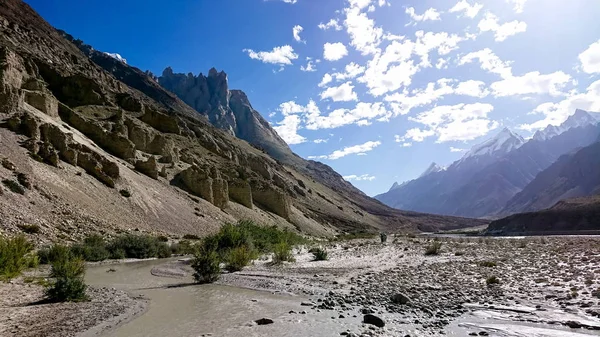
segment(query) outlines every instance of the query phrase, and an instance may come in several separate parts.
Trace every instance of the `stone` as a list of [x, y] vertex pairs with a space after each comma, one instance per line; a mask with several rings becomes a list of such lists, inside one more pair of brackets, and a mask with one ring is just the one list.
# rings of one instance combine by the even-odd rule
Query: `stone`
[[269, 164], [267, 159], [262, 157], [251, 155], [253, 156], [248, 156], [247, 160], [249, 165], [250, 169], [256, 172], [260, 175], [267, 180], [273, 180], [273, 172]]
[[159, 174], [162, 177], [167, 178], [168, 176], [167, 169], [166, 171], [166, 166], [163, 166]]
[[35, 91], [23, 90], [24, 94], [24, 101], [35, 108], [52, 117], [58, 117], [58, 101], [48, 90], [40, 91]]
[[58, 167], [59, 159], [59, 155], [55, 148], [50, 144], [45, 142], [39, 146], [39, 150], [37, 152], [38, 155], [47, 163], [53, 166]]
[[248, 208], [253, 209], [253, 203], [252, 192], [250, 184], [246, 181], [242, 180], [233, 180], [228, 182], [228, 186], [229, 198], [234, 201]]
[[146, 161], [141, 160], [137, 160], [135, 163], [135, 169], [144, 174], [154, 179], [158, 179], [159, 174], [157, 162], [154, 156], [150, 156]]
[[213, 204], [219, 208], [224, 209], [228, 205], [229, 199], [228, 184], [226, 180], [221, 178], [214, 178], [213, 181], [212, 192], [213, 190]]
[[285, 193], [276, 187], [265, 184], [256, 183], [255, 185], [252, 185], [252, 193], [253, 201], [266, 209], [266, 210], [276, 214], [287, 220], [288, 220], [291, 212], [290, 206]]
[[128, 93], [120, 93], [116, 95], [116, 103], [122, 108], [128, 111], [135, 112], [141, 112], [143, 108], [143, 106], [141, 102], [130, 94]]
[[381, 328], [385, 326], [385, 321], [380, 318], [372, 314], [368, 314], [363, 316], [363, 323], [368, 324], [370, 324]]
[[398, 304], [402, 304], [402, 305], [410, 303], [411, 301], [409, 297], [402, 293], [397, 293], [391, 297], [391, 301], [394, 303]]
[[272, 324], [275, 322], [271, 319], [267, 318], [262, 318], [254, 321], [258, 325], [265, 325]]
[[178, 121], [178, 118], [174, 116], [170, 116], [147, 107], [144, 115], [140, 117], [140, 120], [151, 126], [157, 130], [161, 132], [168, 133], [180, 134], [181, 132]]

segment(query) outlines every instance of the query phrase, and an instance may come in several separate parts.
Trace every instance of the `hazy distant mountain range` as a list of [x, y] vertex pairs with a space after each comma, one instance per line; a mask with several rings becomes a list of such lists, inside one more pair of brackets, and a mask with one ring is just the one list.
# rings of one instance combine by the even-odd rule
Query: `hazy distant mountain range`
[[[399, 185], [395, 183], [389, 191], [374, 197], [390, 206], [401, 209], [432, 213], [473, 217], [496, 217], [517, 212], [543, 209], [551, 206], [559, 200], [568, 197], [577, 197], [600, 193], [597, 188], [578, 186], [583, 182], [596, 179], [600, 174], [594, 158], [600, 158], [599, 146], [589, 146], [599, 141], [600, 129], [598, 122], [598, 113], [577, 110], [560, 126], [551, 126], [539, 131], [529, 141], [505, 127], [495, 137], [475, 146], [460, 159], [443, 169], [434, 163], [418, 178]], [[585, 162], [590, 165], [587, 171], [577, 171], [577, 163]], [[569, 176], [560, 183], [556, 181], [556, 176], [561, 174]], [[585, 147], [585, 151], [576, 152]]]

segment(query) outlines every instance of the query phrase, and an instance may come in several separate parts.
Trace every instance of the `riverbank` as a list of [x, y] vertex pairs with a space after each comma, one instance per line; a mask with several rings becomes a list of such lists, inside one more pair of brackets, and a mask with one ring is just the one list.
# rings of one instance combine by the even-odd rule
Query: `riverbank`
[[[104, 330], [89, 330], [85, 336], [190, 336], [285, 336], [302, 332], [303, 336], [345, 335], [350, 336], [435, 336], [439, 335], [462, 336], [471, 334], [495, 336], [600, 336], [600, 237], [480, 238], [436, 238], [443, 244], [438, 255], [427, 256], [423, 253], [434, 241], [430, 238], [390, 238], [388, 243], [382, 244], [373, 239], [326, 244], [330, 260], [313, 262], [307, 246], [295, 252], [296, 262], [273, 267], [268, 258], [256, 261], [241, 272], [222, 275], [216, 285], [194, 285], [191, 270], [185, 259], [158, 260], [115, 265], [102, 265], [89, 267], [86, 279], [93, 289], [116, 288], [115, 292], [148, 298], [147, 311], [138, 318], [115, 327], [117, 321], [104, 325]], [[258, 325], [255, 321], [264, 318], [271, 319], [273, 324]], [[366, 314], [368, 320], [384, 327], [364, 323]], [[7, 323], [0, 312], [0, 326]]]

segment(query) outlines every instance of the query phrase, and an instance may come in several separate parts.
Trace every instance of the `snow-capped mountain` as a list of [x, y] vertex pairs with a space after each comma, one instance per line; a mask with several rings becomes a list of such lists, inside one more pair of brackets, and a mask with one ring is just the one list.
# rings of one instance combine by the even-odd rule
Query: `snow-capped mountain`
[[115, 53], [111, 53], [105, 52], [103, 53], [117, 60], [126, 64], [127, 64], [127, 60], [120, 55], [121, 54]]
[[394, 182], [390, 189], [387, 191], [391, 191], [393, 190], [401, 187], [407, 184], [408, 182], [406, 181], [401, 184], [398, 184], [398, 182]]
[[419, 178], [424, 177], [430, 174], [442, 171], [445, 169], [437, 164], [438, 163], [432, 162], [430, 166], [419, 176]]
[[468, 158], [477, 156], [488, 155], [492, 155], [498, 157], [508, 153], [522, 146], [525, 142], [524, 138], [507, 128], [505, 128], [494, 137], [480, 144], [473, 146], [471, 150], [466, 153], [461, 160], [462, 161]]
[[540, 141], [547, 140], [561, 134], [570, 129], [574, 128], [588, 125], [593, 124], [597, 124], [599, 121], [595, 115], [600, 115], [600, 114], [596, 113], [591, 113], [581, 109], [577, 109], [573, 115], [569, 116], [565, 122], [558, 126], [550, 125], [544, 129], [538, 131], [534, 134], [533, 139]]

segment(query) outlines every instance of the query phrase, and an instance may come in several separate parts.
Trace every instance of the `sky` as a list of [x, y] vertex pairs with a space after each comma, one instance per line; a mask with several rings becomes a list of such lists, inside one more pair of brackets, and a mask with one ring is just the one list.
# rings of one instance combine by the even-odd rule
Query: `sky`
[[463, 156], [470, 147], [492, 137], [506, 127], [526, 137], [550, 124], [559, 125], [577, 108], [600, 112], [600, 15], [600, 0], [324, 0], [188, 0], [172, 1], [150, 0], [104, 1], [25, 0], [50, 23], [102, 51], [119, 54], [131, 65], [160, 75], [165, 67], [171, 66], [175, 72], [207, 73], [211, 66], [228, 73], [230, 89], [240, 89], [246, 92], [254, 108], [262, 114], [298, 155], [326, 163], [370, 196], [387, 191], [393, 183], [417, 178], [433, 161], [444, 167]]

